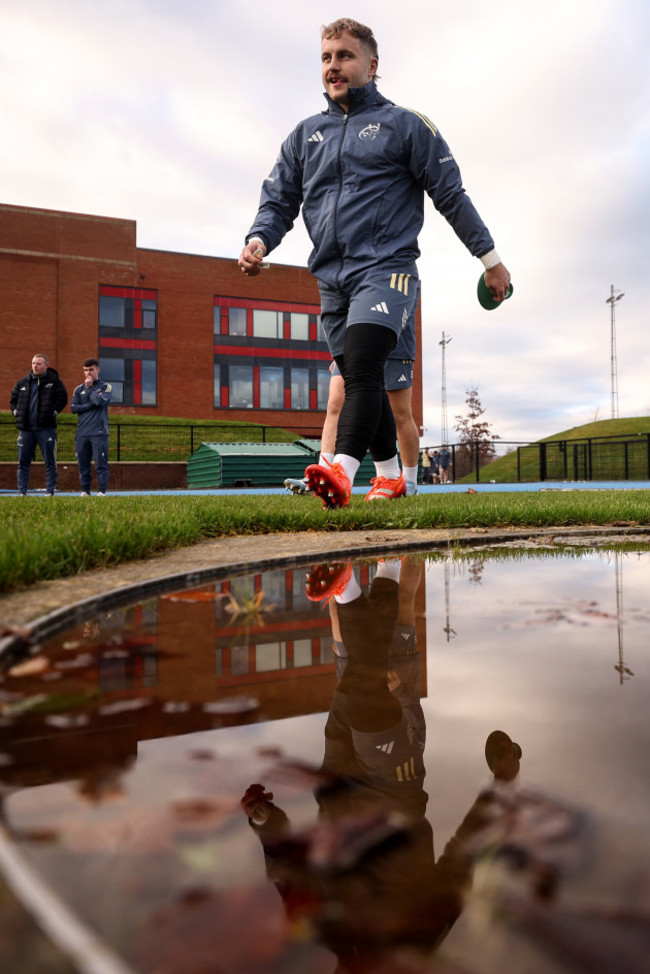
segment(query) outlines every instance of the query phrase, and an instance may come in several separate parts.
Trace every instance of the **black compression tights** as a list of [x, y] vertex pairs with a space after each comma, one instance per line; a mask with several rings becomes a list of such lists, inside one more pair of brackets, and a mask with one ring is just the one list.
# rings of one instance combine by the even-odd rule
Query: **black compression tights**
[[359, 323], [347, 327], [343, 354], [334, 356], [345, 382], [345, 400], [339, 419], [335, 453], [349, 455], [361, 461], [369, 448], [373, 460], [380, 461], [392, 458], [396, 453], [396, 427], [391, 407], [384, 385], [384, 367], [386, 360], [396, 344], [396, 334], [390, 329], [382, 325]]

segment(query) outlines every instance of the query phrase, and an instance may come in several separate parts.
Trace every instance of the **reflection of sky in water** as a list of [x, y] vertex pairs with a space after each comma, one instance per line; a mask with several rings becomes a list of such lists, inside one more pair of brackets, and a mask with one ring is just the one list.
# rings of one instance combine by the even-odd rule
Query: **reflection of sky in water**
[[445, 564], [428, 564], [427, 578], [428, 699], [426, 703], [429, 810], [437, 832], [437, 845], [453, 830], [486, 768], [481, 747], [488, 733], [497, 727], [506, 731], [524, 748], [521, 779], [622, 820], [641, 822], [648, 818], [647, 724], [643, 716], [648, 696], [648, 633], [650, 610], [644, 611], [650, 568], [650, 555], [631, 553], [621, 555], [623, 596], [623, 643], [625, 663], [636, 675], [619, 685], [615, 560], [611, 552], [582, 556], [486, 561], [479, 583], [471, 581], [468, 561], [449, 564], [449, 622], [456, 635], [446, 642]]

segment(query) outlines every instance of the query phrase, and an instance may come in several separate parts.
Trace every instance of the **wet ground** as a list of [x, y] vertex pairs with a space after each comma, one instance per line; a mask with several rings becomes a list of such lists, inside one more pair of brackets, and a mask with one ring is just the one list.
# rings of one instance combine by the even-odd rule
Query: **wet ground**
[[[650, 777], [647, 772], [650, 553], [645, 535], [617, 538], [581, 533], [471, 537], [471, 546], [401, 552], [393, 536], [345, 538], [365, 555], [295, 565], [295, 549], [278, 568], [235, 566], [244, 549], [229, 551], [231, 567], [206, 580], [194, 553], [192, 583], [171, 585], [182, 555], [159, 566], [164, 588], [125, 605], [115, 584], [111, 604], [97, 600], [106, 579], [95, 577], [85, 592], [89, 614], [77, 613], [71, 627], [6, 659], [0, 687], [0, 865], [8, 883], [50, 929], [47, 938], [36, 938], [27, 913], [13, 905], [10, 949], [4, 928], [0, 956], [8, 970], [184, 972], [356, 972], [647, 971], [650, 957]], [[66, 595], [55, 582], [48, 605], [53, 630]], [[13, 621], [30, 621], [27, 602], [13, 602]]]

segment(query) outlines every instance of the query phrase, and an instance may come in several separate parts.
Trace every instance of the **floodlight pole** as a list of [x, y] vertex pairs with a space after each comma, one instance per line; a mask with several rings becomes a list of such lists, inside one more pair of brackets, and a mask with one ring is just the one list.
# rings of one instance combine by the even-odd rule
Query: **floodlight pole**
[[610, 365], [611, 387], [611, 418], [618, 418], [618, 388], [617, 365], [616, 339], [615, 318], [615, 304], [624, 297], [624, 292], [622, 292], [611, 284], [610, 289], [610, 297], [605, 301], [610, 304]]
[[452, 339], [450, 336], [446, 338], [443, 330], [442, 335], [442, 339], [439, 343], [442, 350], [442, 378], [441, 401], [441, 445], [447, 445], [449, 437], [448, 428], [447, 405], [446, 365], [446, 356], [445, 352], [446, 346]]

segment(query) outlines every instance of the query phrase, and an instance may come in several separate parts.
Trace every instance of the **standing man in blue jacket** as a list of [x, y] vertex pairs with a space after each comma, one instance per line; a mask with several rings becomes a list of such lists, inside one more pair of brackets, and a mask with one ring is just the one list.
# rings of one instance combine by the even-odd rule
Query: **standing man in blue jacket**
[[38, 445], [43, 456], [46, 480], [46, 496], [53, 498], [57, 483], [57, 416], [65, 407], [68, 401], [67, 391], [56, 370], [50, 366], [48, 357], [40, 352], [33, 355], [31, 372], [15, 384], [10, 397], [10, 406], [19, 432], [17, 441], [18, 457], [17, 483], [19, 495], [27, 496], [32, 462]]
[[261, 263], [290, 229], [301, 210], [313, 246], [308, 265], [320, 285], [322, 322], [330, 351], [345, 380], [345, 401], [339, 422], [334, 462], [309, 466], [305, 476], [325, 507], [347, 506], [355, 474], [368, 447], [376, 464], [378, 477], [366, 500], [404, 496], [406, 488], [397, 460], [395, 424], [384, 385], [384, 365], [418, 299], [418, 235], [424, 220], [424, 193], [428, 195], [473, 256], [483, 261], [486, 283], [496, 301], [504, 300], [511, 278], [495, 249], [493, 239], [464, 190], [455, 158], [433, 124], [423, 114], [397, 106], [381, 95], [376, 86], [378, 47], [371, 29], [347, 17], [322, 28], [321, 62], [327, 109], [299, 123], [282, 145], [273, 169], [263, 184], [259, 209], [238, 262], [244, 275], [258, 275]]
[[72, 413], [78, 416], [75, 445], [81, 488], [81, 496], [90, 496], [92, 475], [91, 462], [94, 457], [98, 488], [97, 496], [105, 496], [109, 481], [109, 469], [108, 454], [109, 432], [108, 410], [112, 393], [112, 386], [99, 379], [100, 368], [97, 359], [89, 358], [83, 362], [84, 382], [75, 388], [70, 407]]

